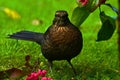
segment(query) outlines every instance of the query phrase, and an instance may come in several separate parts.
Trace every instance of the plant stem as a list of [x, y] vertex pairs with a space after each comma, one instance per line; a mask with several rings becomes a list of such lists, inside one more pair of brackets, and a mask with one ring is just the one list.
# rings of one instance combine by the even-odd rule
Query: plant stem
[[118, 58], [119, 62], [118, 60], [119, 67], [118, 69], [119, 69], [120, 72], [120, 0], [118, 0], [118, 8], [119, 12], [118, 17], [118, 52], [119, 50], [118, 54]]

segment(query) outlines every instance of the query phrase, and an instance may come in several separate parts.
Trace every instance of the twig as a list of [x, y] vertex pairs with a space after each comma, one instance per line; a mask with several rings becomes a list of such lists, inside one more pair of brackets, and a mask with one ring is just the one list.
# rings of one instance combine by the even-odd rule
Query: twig
[[120, 0], [118, 0], [118, 8], [119, 12], [118, 17], [118, 58], [119, 62], [118, 60], [119, 68], [119, 72], [120, 70]]

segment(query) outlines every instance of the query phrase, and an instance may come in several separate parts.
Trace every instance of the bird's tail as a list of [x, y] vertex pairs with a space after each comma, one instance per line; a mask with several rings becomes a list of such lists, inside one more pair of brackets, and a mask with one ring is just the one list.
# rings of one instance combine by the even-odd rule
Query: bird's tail
[[40, 33], [28, 31], [19, 31], [21, 32], [14, 33], [10, 35], [8, 35], [8, 39], [9, 38], [20, 40], [25, 40], [32, 41], [42, 44], [44, 40], [43, 35], [43, 33]]

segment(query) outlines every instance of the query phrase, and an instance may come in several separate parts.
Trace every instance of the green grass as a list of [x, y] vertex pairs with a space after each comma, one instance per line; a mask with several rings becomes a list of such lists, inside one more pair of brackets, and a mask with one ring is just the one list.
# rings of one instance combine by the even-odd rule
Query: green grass
[[[80, 55], [72, 59], [72, 63], [77, 71], [78, 75], [74, 75], [69, 65], [66, 61], [55, 61], [53, 67], [53, 74], [51, 74], [47, 65], [47, 61], [46, 60], [42, 55], [38, 45], [36, 43], [24, 41], [19, 41], [13, 40], [6, 38], [7, 35], [21, 30], [27, 30], [39, 32], [45, 32], [48, 27], [52, 24], [52, 21], [54, 17], [55, 11], [63, 9], [63, 10], [67, 10], [69, 14], [69, 18], [71, 18], [71, 15], [73, 10], [77, 5], [75, 1], [77, 0], [66, 1], [62, 0], [12, 0], [13, 1], [7, 0], [0, 0], [0, 7], [7, 7], [11, 9], [16, 10], [21, 16], [21, 20], [13, 20], [6, 15], [1, 9], [0, 14], [0, 71], [8, 69], [14, 67], [18, 68], [24, 65], [25, 60], [24, 59], [25, 56], [29, 54], [31, 57], [31, 63], [33, 63], [37, 60], [38, 56], [43, 63], [44, 61], [44, 65], [40, 67], [43, 69], [47, 69], [48, 71], [48, 76], [50, 76], [54, 78], [54, 80], [69, 80], [74, 77], [75, 79], [80, 80], [118, 80], [120, 79], [120, 75], [115, 71], [118, 67], [118, 59], [117, 54], [118, 56], [117, 47], [117, 34], [116, 30], [115, 32], [110, 40], [101, 42], [97, 42], [95, 41], [97, 37], [97, 32], [99, 31], [101, 24], [100, 25], [99, 15], [96, 13], [100, 12], [97, 10], [92, 14], [89, 17], [84, 23], [81, 27], [82, 35], [83, 33], [84, 45]], [[37, 25], [39, 26], [32, 25], [32, 20], [36, 19], [36, 18], [43, 21], [43, 24]], [[115, 13], [111, 12], [111, 9], [107, 9], [109, 8], [103, 6], [103, 10], [105, 10], [107, 14], [108, 14], [114, 17]], [[110, 2], [116, 7], [117, 7], [117, 0], [112, 1], [112, 0], [107, 1]]]

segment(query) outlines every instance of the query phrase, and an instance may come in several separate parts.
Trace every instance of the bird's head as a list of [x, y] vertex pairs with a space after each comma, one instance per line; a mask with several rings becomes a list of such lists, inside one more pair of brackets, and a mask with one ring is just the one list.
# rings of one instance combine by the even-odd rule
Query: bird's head
[[55, 16], [57, 18], [65, 19], [63, 18], [68, 17], [68, 13], [67, 12], [63, 10], [58, 10], [60, 11], [56, 11]]
[[67, 12], [63, 10], [58, 10], [60, 11], [56, 11], [54, 21], [53, 19], [53, 24], [59, 26], [65, 26], [68, 22], [69, 24], [68, 13]]

